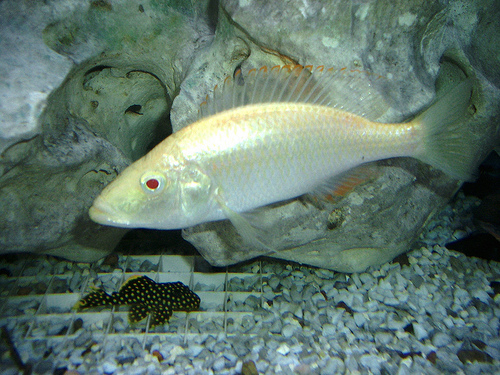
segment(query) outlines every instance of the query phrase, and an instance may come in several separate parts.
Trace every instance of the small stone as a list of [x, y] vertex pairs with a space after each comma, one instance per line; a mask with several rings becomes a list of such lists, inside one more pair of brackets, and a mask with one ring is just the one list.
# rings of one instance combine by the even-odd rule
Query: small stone
[[325, 375], [338, 374], [344, 373], [345, 367], [344, 363], [341, 358], [337, 357], [333, 357], [328, 359], [325, 366], [321, 370], [321, 375]]
[[69, 358], [69, 362], [76, 367], [81, 365], [83, 362], [83, 358], [81, 355], [82, 350], [73, 350]]
[[280, 282], [279, 278], [277, 277], [272, 277], [268, 280], [268, 284], [274, 291], [277, 288]]
[[232, 344], [233, 348], [235, 352], [239, 357], [243, 357], [248, 354], [250, 350], [244, 342], [240, 342], [240, 341]]
[[364, 354], [359, 358], [359, 362], [364, 368], [368, 369], [370, 373], [372, 373], [376, 374], [380, 373], [381, 368], [381, 364], [386, 360], [384, 358], [378, 355], [374, 354]]
[[251, 361], [247, 361], [242, 364], [241, 373], [241, 375], [259, 375], [259, 373], [255, 364], [255, 362]]
[[383, 302], [385, 304], [389, 306], [398, 306], [400, 303], [399, 299], [394, 297], [384, 297]]
[[112, 374], [116, 371], [117, 367], [117, 366], [116, 362], [112, 361], [107, 361], [103, 363], [102, 368], [104, 373], [107, 374]]
[[278, 318], [277, 320], [276, 318], [269, 329], [270, 332], [276, 334], [280, 333], [282, 331], [283, 325], [281, 319]]
[[387, 345], [392, 342], [392, 341], [394, 337], [390, 332], [378, 332], [376, 333], [375, 333], [374, 337], [377, 344]]
[[412, 275], [412, 278], [411, 276], [410, 280], [417, 289], [423, 284], [424, 280], [422, 277], [423, 276], [416, 275]]
[[282, 331], [282, 335], [286, 338], [290, 338], [294, 333], [296, 329], [297, 328], [293, 325], [291, 324], [287, 324], [283, 327]]
[[245, 305], [246, 305], [253, 310], [254, 310], [261, 306], [261, 303], [260, 298], [256, 297], [258, 296], [251, 295], [244, 301]]
[[366, 322], [366, 318], [364, 314], [365, 313], [354, 313], [353, 317], [356, 325], [357, 326], [361, 328]]
[[90, 332], [86, 331], [82, 331], [80, 335], [75, 339], [74, 343], [76, 347], [80, 347], [85, 345], [86, 343], [92, 339], [92, 336]]
[[117, 264], [119, 259], [118, 254], [114, 253], [110, 253], [102, 262], [102, 265], [106, 265], [112, 267], [112, 268], [116, 267]]
[[215, 372], [215, 373], [219, 373], [221, 371], [225, 368], [225, 360], [223, 356], [219, 356], [214, 362], [212, 367]]
[[35, 365], [34, 369], [35, 373], [41, 374], [50, 373], [52, 369], [53, 365], [53, 362], [50, 360], [42, 360]]
[[491, 363], [493, 362], [493, 358], [487, 353], [476, 349], [460, 349], [457, 353], [457, 355], [461, 362], [464, 364], [471, 362]]
[[426, 357], [426, 359], [432, 363], [432, 364], [436, 364], [437, 360], [437, 353], [435, 351], [431, 351]]
[[158, 350], [154, 350], [152, 353], [153, 356], [157, 358], [158, 362], [159, 362], [163, 361], [164, 357], [163, 356]]
[[280, 353], [281, 355], [285, 356], [290, 352], [290, 348], [289, 347], [286, 343], [282, 343], [276, 350], [276, 352]]
[[324, 324], [322, 328], [322, 335], [326, 337], [335, 335], [336, 331], [336, 326], [332, 324]]
[[79, 289], [81, 285], [80, 283], [81, 281], [81, 275], [79, 272], [75, 272], [69, 283], [69, 289], [73, 292], [77, 292]]
[[117, 318], [113, 323], [113, 327], [116, 332], [122, 332], [124, 331], [126, 327], [122, 319], [121, 318]]
[[150, 261], [148, 260], [146, 260], [140, 265], [139, 270], [141, 272], [148, 272], [155, 271], [157, 268], [157, 266]]
[[420, 341], [425, 339], [428, 337], [428, 333], [427, 331], [422, 324], [421, 324], [414, 322], [413, 325], [413, 330], [416, 338]]
[[342, 301], [336, 304], [338, 305], [334, 306], [338, 309], [341, 308], [347, 310], [345, 311], [352, 315], [353, 314], [353, 310], [344, 302]]
[[[187, 350], [188, 355], [192, 357], [197, 357], [201, 352], [204, 348], [204, 346], [197, 344], [192, 344], [194, 345], [190, 345]], [[184, 351], [185, 350], [180, 347], [176, 347], [176, 348], [180, 348], [183, 350], [178, 350], [174, 348], [176, 350], [176, 354], [174, 355], [183, 354]]]
[[252, 329], [255, 325], [255, 321], [252, 316], [244, 316], [242, 319], [241, 325], [245, 333]]
[[452, 338], [447, 334], [443, 332], [438, 332], [433, 336], [432, 340], [432, 344], [437, 347], [442, 347], [446, 346], [452, 342]]

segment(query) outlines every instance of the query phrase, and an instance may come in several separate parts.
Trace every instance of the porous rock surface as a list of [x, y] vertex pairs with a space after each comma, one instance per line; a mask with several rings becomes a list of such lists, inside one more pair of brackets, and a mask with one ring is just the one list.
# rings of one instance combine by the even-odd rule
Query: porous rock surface
[[[446, 4], [417, 1], [354, 2], [233, 0], [188, 3], [176, 2], [91, 1], [83, 6], [71, 1], [39, 4], [6, 0], [0, 3], [2, 13], [11, 15], [10, 22], [1, 25], [1, 35], [15, 35], [17, 30], [31, 30], [22, 41], [32, 55], [17, 61], [12, 39], [0, 45], [16, 63], [17, 81], [2, 69], [2, 79], [20, 82], [18, 99], [32, 109], [28, 117], [17, 119], [23, 112], [5, 104], [14, 94], [7, 84], [1, 87], [0, 128], [2, 155], [0, 169], [0, 251], [37, 251], [64, 256], [70, 259], [91, 261], [110, 251], [125, 231], [98, 226], [88, 220], [87, 210], [95, 196], [124, 166], [146, 153], [149, 146], [169, 134], [168, 115], [174, 132], [196, 120], [199, 105], [214, 86], [240, 67], [244, 72], [265, 65], [293, 63], [355, 68], [372, 71], [387, 78], [373, 83], [391, 106], [385, 121], [402, 121], [418, 112], [440, 94], [468, 75], [474, 83], [470, 124], [478, 151], [478, 163], [498, 141], [499, 81], [498, 43], [500, 10], [495, 1], [451, 1]], [[298, 199], [282, 203], [265, 212], [266, 227], [273, 239], [271, 256], [347, 272], [360, 271], [373, 264], [382, 263], [407, 250], [429, 218], [443, 206], [459, 187], [459, 183], [415, 160], [401, 159], [381, 162], [382, 173], [373, 181], [361, 186], [338, 202], [309, 202]], [[184, 235], [212, 265], [227, 265], [264, 254], [243, 244], [228, 222], [215, 222], [184, 229]], [[45, 81], [29, 83], [33, 65], [45, 73]]]

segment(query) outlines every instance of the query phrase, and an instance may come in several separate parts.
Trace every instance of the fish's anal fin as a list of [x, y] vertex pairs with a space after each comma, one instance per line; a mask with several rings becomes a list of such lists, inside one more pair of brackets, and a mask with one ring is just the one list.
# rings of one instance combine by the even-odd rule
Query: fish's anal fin
[[318, 199], [329, 201], [336, 201], [346, 196], [358, 186], [375, 179], [380, 175], [380, 170], [376, 163], [367, 163], [349, 170], [325, 181], [319, 185], [311, 192], [309, 194]]
[[218, 190], [215, 195], [218, 204], [226, 216], [246, 243], [251, 245], [258, 249], [266, 250], [270, 253], [277, 252], [266, 243], [270, 243], [269, 238], [269, 233], [262, 227], [258, 225], [258, 216], [259, 211], [258, 209], [250, 212], [240, 213], [236, 212], [227, 206]]

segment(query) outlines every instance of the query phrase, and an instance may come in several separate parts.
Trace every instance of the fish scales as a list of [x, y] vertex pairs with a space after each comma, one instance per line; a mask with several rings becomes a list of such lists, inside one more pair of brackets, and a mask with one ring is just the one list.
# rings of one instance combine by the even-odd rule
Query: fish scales
[[[238, 108], [206, 119], [189, 127], [189, 131], [176, 133], [175, 141], [179, 151], [178, 159], [198, 165], [203, 171], [209, 171], [212, 180], [221, 190], [227, 203], [234, 211], [243, 212], [278, 201], [295, 197], [311, 190], [327, 178], [365, 162], [386, 158], [413, 154], [416, 143], [415, 126], [411, 124], [396, 124], [387, 129], [388, 125], [371, 122], [351, 114], [328, 107], [297, 103], [277, 103]], [[215, 220], [225, 218], [223, 210], [218, 210], [210, 219]]]
[[470, 79], [461, 82], [411, 121], [398, 124], [387, 124], [375, 122], [388, 108], [370, 82], [375, 76], [356, 71], [284, 66], [251, 71], [247, 76], [236, 75], [234, 79], [227, 79], [202, 108], [203, 117], [168, 137], [146, 155], [129, 166], [100, 193], [89, 212], [91, 218], [101, 224], [131, 228], [180, 229], [211, 221], [229, 219], [245, 240], [253, 245], [267, 248], [265, 234], [250, 213], [268, 205], [308, 193], [330, 191], [349, 176], [356, 176], [358, 166], [373, 161], [402, 156], [413, 157], [440, 169], [456, 179], [467, 180], [477, 164], [472, 136], [464, 119], [471, 118], [467, 111], [473, 86]]

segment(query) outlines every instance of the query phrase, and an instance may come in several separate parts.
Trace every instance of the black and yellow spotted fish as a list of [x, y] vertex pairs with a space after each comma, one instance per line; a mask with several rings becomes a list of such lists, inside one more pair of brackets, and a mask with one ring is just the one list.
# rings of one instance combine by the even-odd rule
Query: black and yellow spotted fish
[[130, 323], [138, 322], [146, 318], [149, 313], [151, 313], [151, 326], [163, 324], [168, 321], [174, 311], [193, 311], [198, 309], [200, 305], [200, 300], [199, 296], [190, 290], [187, 286], [180, 282], [166, 283], [157, 283], [147, 276], [133, 276], [124, 283], [118, 292], [114, 292], [110, 295], [101, 289], [95, 291], [87, 295], [76, 304], [74, 308], [87, 308], [99, 306], [130, 305], [129, 318]]

